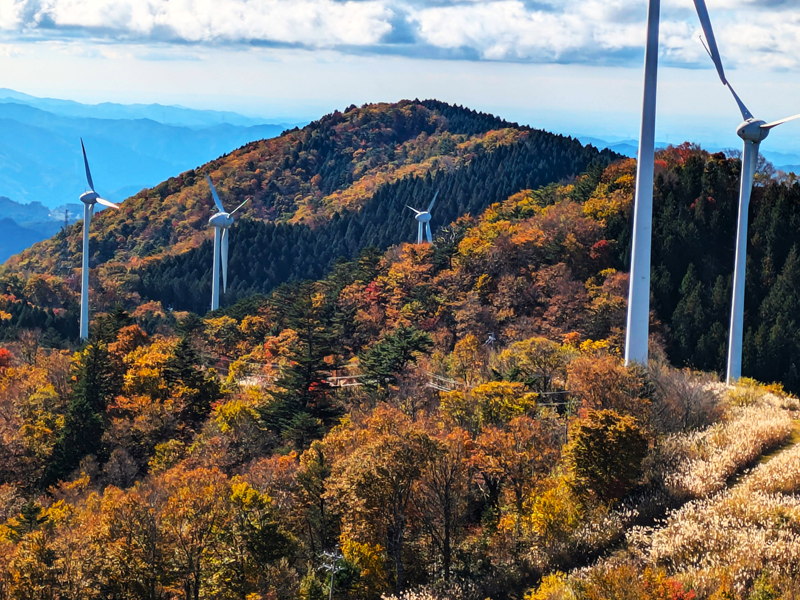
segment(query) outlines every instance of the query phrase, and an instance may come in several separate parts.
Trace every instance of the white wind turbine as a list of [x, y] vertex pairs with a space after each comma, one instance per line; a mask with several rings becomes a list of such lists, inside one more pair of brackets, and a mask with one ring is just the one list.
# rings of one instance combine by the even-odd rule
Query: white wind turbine
[[82, 261], [81, 303], [80, 322], [80, 339], [88, 339], [89, 330], [89, 228], [96, 203], [112, 208], [119, 209], [117, 205], [100, 197], [95, 190], [82, 138], [81, 140], [85, 170], [89, 190], [81, 195], [80, 199], [84, 206]]
[[223, 285], [223, 294], [226, 290], [227, 280], [229, 229], [234, 224], [233, 214], [239, 210], [249, 200], [247, 199], [230, 213], [226, 212], [209, 176], [205, 175], [211, 190], [214, 202], [218, 210], [208, 221], [214, 229], [214, 245], [211, 310], [219, 309], [220, 289], [220, 262], [222, 267]]
[[438, 190], [434, 196], [426, 211], [419, 211], [407, 205], [407, 208], [411, 209], [416, 214], [415, 218], [418, 223], [418, 229], [417, 244], [423, 244], [423, 232], [425, 233], [428, 242], [432, 243], [432, 237], [430, 225], [431, 215], [431, 211], [438, 195]]
[[711, 57], [722, 83], [727, 86], [738, 106], [744, 120], [738, 127], [736, 133], [743, 141], [741, 180], [738, 217], [731, 319], [729, 338], [727, 373], [727, 382], [731, 383], [741, 377], [743, 329], [743, 317], [749, 204], [757, 165], [760, 144], [769, 134], [771, 129], [788, 121], [800, 118], [800, 114], [769, 123], [754, 118], [727, 80], [712, 27], [705, 0], [694, 0], [697, 11], [707, 42], [706, 49]]
[[634, 362], [646, 367], [648, 358], [651, 256], [652, 218], [655, 136], [660, 0], [649, 0], [647, 35], [645, 58], [643, 108], [637, 160], [637, 174], [635, 194], [634, 216], [625, 351], [625, 365]]

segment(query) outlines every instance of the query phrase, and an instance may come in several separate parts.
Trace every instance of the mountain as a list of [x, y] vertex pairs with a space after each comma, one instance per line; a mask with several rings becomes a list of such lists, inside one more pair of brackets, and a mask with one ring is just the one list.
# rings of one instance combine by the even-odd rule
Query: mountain
[[86, 105], [71, 101], [37, 98], [9, 90], [0, 90], [0, 123], [5, 134], [0, 141], [0, 193], [19, 202], [38, 202], [50, 207], [74, 201], [86, 189], [78, 138], [84, 138], [92, 163], [94, 176], [103, 194], [111, 200], [120, 201], [179, 172], [196, 166], [253, 140], [273, 137], [291, 126], [265, 119], [255, 119], [229, 113], [153, 105]]
[[[248, 117], [234, 112], [192, 109], [180, 106], [153, 104], [132, 104], [102, 103], [90, 105], [68, 100], [48, 98], [40, 98], [5, 88], [0, 88], [0, 103], [25, 104], [58, 115], [66, 117], [92, 118], [110, 120], [129, 120], [146, 119], [169, 125], [196, 128], [206, 128], [224, 124], [245, 127], [268, 124], [286, 126], [285, 120]], [[292, 126], [300, 124], [291, 122]]]
[[[210, 248], [207, 221], [213, 209], [204, 175], [211, 175], [226, 206], [233, 207], [249, 198], [232, 233], [227, 304], [254, 292], [267, 292], [286, 280], [322, 277], [338, 258], [351, 258], [370, 245], [382, 249], [414, 237], [414, 222], [405, 204], [427, 205], [436, 190], [441, 190], [432, 225], [440, 227], [466, 213], [479, 214], [488, 205], [518, 191], [573, 178], [595, 161], [605, 165], [616, 155], [583, 147], [578, 141], [509, 123], [499, 118], [434, 101], [405, 101], [395, 104], [376, 104], [334, 113], [299, 130], [287, 131], [278, 138], [253, 142], [202, 167], [182, 173], [125, 201], [120, 212], [103, 211], [93, 222], [91, 264], [99, 268], [100, 285], [115, 289], [114, 298], [126, 301], [135, 298], [161, 301], [166, 306], [203, 312], [210, 292]], [[79, 262], [81, 228], [73, 225], [65, 238], [46, 241], [9, 260], [6, 272], [58, 274], [64, 263], [63, 253], [67, 248], [75, 268]]]
[[[22, 249], [26, 248], [43, 239], [46, 236], [41, 232], [20, 226], [13, 220], [9, 218], [2, 218], [0, 221], [0, 261], [4, 261], [10, 256], [18, 252]], [[54, 234], [57, 230], [51, 231], [50, 235]]]
[[27, 204], [20, 204], [8, 198], [0, 196], [0, 212], [4, 217], [0, 224], [0, 240], [2, 240], [2, 250], [0, 250], [0, 263], [29, 247], [33, 244], [51, 237], [57, 233], [65, 224], [65, 217], [68, 224], [76, 222], [83, 213], [82, 204], [70, 204], [50, 209], [38, 202], [34, 202]]
[[[638, 152], [638, 141], [633, 139], [609, 141], [590, 136], [578, 135], [577, 138], [584, 144], [590, 144], [599, 149], [607, 149], [624, 156], [635, 158]], [[800, 154], [771, 151], [767, 149], [762, 149], [761, 154], [767, 161], [771, 162], [776, 169], [788, 173], [800, 171]], [[703, 146], [707, 152], [724, 152], [739, 151], [738, 147], [734, 149], [712, 144]], [[671, 144], [664, 142], [656, 142], [656, 148], [663, 150]]]

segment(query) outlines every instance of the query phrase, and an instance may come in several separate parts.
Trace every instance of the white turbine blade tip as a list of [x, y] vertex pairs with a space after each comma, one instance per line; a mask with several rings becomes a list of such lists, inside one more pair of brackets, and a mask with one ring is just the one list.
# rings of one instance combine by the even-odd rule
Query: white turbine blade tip
[[107, 200], [100, 198], [96, 198], [96, 202], [104, 206], [112, 208], [119, 210], [120, 206]]
[[84, 144], [81, 137], [81, 143], [86, 175], [87, 179], [87, 183], [88, 183], [91, 190], [94, 191], [94, 186], [89, 166]]
[[439, 191], [437, 190], [427, 210], [427, 212], [430, 212], [438, 196]]
[[798, 119], [800, 118], [800, 114], [793, 116], [776, 121], [762, 125], [761, 127], [764, 129], [771, 129], [787, 122]]
[[209, 175], [205, 175], [210, 188], [214, 202], [216, 206], [220, 212], [225, 212], [224, 207], [221, 202], [215, 188]]
[[719, 76], [723, 84], [727, 84], [727, 80], [725, 75], [723, 66], [713, 30], [709, 14], [704, 0], [694, 0], [698, 16], [707, 41], [707, 50], [713, 61]]
[[234, 214], [241, 208], [249, 201], [249, 198], [243, 202], [235, 209], [229, 214], [232, 216]]

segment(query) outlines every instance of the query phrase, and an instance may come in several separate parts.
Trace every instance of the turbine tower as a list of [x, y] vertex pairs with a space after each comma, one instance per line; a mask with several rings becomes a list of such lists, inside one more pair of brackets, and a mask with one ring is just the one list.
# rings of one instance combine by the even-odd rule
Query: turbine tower
[[239, 210], [249, 200], [247, 199], [230, 213], [226, 212], [209, 176], [206, 176], [218, 212], [209, 219], [210, 226], [214, 227], [214, 244], [211, 311], [219, 308], [220, 290], [220, 263], [222, 268], [223, 288], [223, 294], [226, 290], [227, 280], [229, 229], [234, 224], [233, 214]]
[[88, 339], [89, 332], [89, 228], [96, 203], [112, 208], [119, 209], [117, 205], [100, 197], [95, 190], [86, 154], [84, 143], [81, 138], [81, 143], [86, 176], [89, 190], [81, 195], [80, 199], [84, 206], [84, 212], [83, 233], [81, 283], [80, 338], [84, 340]]
[[729, 384], [741, 378], [743, 330], [743, 320], [749, 204], [751, 196], [761, 142], [768, 137], [771, 129], [788, 121], [800, 118], [800, 114], [769, 123], [755, 119], [727, 80], [706, 5], [704, 0], [693, 0], [707, 41], [706, 49], [715, 66], [721, 81], [730, 91], [738, 106], [744, 120], [738, 127], [736, 133], [743, 141], [741, 180], [738, 216], [731, 317], [726, 380]]
[[645, 53], [643, 108], [637, 160], [637, 174], [635, 196], [633, 233], [625, 350], [625, 364], [637, 363], [646, 367], [648, 359], [650, 295], [651, 251], [655, 131], [660, 0], [649, 0], [647, 37]]
[[426, 211], [419, 211], [407, 205], [407, 207], [415, 213], [415, 218], [418, 223], [418, 229], [417, 244], [423, 244], [423, 233], [425, 233], [428, 242], [432, 244], [432, 237], [430, 225], [431, 215], [431, 211], [438, 195], [438, 190], [434, 196]]

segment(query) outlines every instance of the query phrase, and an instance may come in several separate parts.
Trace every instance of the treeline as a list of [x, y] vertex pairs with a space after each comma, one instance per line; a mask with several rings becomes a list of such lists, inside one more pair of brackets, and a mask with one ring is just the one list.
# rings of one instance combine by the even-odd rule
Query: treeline
[[[229, 271], [229, 288], [222, 301], [228, 305], [252, 293], [267, 293], [286, 281], [322, 278], [337, 259], [354, 259], [364, 248], [373, 247], [383, 250], [393, 245], [416, 240], [416, 223], [406, 206], [426, 208], [437, 190], [439, 194], [433, 213], [433, 230], [441, 229], [465, 214], [479, 215], [488, 206], [524, 189], [532, 189], [570, 178], [592, 166], [595, 171], [600, 170], [612, 160], [613, 154], [584, 147], [575, 140], [538, 131], [532, 131], [517, 142], [481, 152], [464, 168], [451, 171], [440, 170], [434, 176], [410, 177], [380, 187], [361, 210], [339, 212], [328, 223], [312, 229], [306, 226], [242, 220], [232, 229]], [[162, 301], [165, 306], [202, 313], [207, 310], [211, 289], [212, 243], [206, 242], [197, 249], [156, 263], [139, 273], [140, 284], [137, 290], [143, 299]]]
[[[672, 363], [723, 373], [726, 366], [741, 160], [720, 154], [711, 155], [696, 148], [683, 147], [662, 153], [661, 172], [656, 178], [653, 232], [652, 283], [653, 311], [666, 327], [663, 334]], [[798, 253], [800, 234], [800, 185], [792, 179], [763, 175], [757, 180], [750, 206], [745, 308], [745, 338], [742, 374], [766, 382], [776, 381], [795, 392], [800, 391], [800, 324], [796, 316], [800, 307], [800, 264]]]

